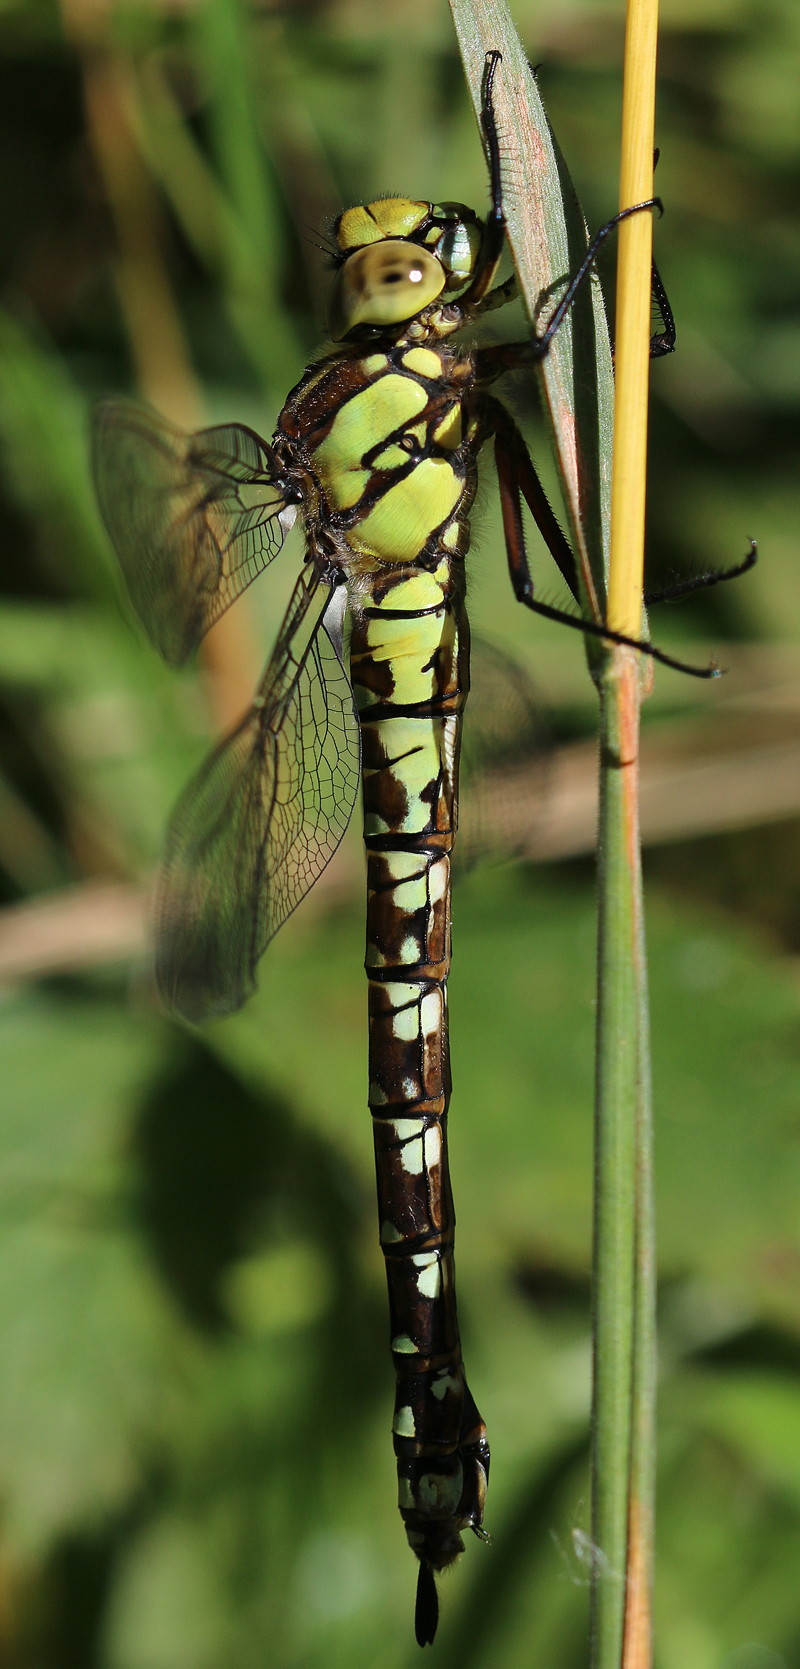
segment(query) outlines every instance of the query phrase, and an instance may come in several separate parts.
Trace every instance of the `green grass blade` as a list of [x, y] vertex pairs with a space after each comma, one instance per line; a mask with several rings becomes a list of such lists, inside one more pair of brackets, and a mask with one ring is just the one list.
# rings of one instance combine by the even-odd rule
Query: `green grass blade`
[[[495, 47], [504, 55], [494, 83], [497, 124], [501, 138], [504, 204], [509, 242], [530, 320], [541, 328], [582, 259], [588, 243], [585, 222], [564, 161], [553, 136], [529, 62], [503, 0], [449, 0], [476, 117], [480, 112], [485, 53]], [[595, 279], [584, 288], [537, 373], [583, 587], [583, 606], [598, 618], [603, 614], [610, 513], [611, 452], [613, 433], [613, 373], [607, 322], [599, 283]]]
[[[272, 391], [283, 393], [299, 374], [302, 358], [291, 321], [281, 303], [281, 286], [284, 239], [278, 189], [259, 136], [252, 62], [251, 19], [238, 0], [204, 0], [195, 17], [196, 40], [210, 97], [210, 126], [215, 159], [237, 229], [220, 248], [227, 281], [227, 306], [233, 322], [263, 380]], [[187, 134], [173, 159], [179, 169], [188, 152]], [[192, 190], [188, 179], [182, 196], [185, 201]], [[200, 172], [196, 161], [192, 173]]]

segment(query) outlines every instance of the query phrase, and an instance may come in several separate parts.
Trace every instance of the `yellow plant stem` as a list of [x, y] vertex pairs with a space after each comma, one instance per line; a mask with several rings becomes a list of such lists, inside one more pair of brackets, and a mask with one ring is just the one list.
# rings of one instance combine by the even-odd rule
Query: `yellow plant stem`
[[[594, 1261], [594, 1353], [592, 1503], [594, 1555], [592, 1590], [592, 1669], [651, 1669], [655, 1366], [654, 1249], [648, 1012], [638, 813], [640, 669], [636, 652], [619, 646], [610, 651], [601, 674], [598, 983]], [[615, 363], [616, 369], [608, 606], [609, 625], [634, 637], [641, 633], [645, 508], [652, 240], [652, 215], [645, 211], [622, 222], [619, 235]], [[648, 200], [652, 196], [657, 0], [628, 0], [624, 79], [620, 209]]]
[[[608, 624], [629, 635], [638, 635], [641, 626], [647, 436], [652, 240], [652, 214], [646, 211], [629, 218], [619, 226], [615, 363], [616, 373], [608, 607]], [[623, 93], [622, 146], [619, 208], [624, 209], [652, 197], [656, 52], [658, 9], [657, 0], [628, 0]]]

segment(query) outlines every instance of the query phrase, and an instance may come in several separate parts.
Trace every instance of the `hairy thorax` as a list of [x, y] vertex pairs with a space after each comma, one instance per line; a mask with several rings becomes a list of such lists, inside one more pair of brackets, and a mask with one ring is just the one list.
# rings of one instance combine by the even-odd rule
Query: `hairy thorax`
[[472, 356], [454, 351], [428, 330], [422, 343], [406, 332], [400, 341], [368, 351], [351, 349], [314, 364], [290, 396], [279, 421], [279, 435], [285, 435], [310, 474], [316, 500], [315, 527], [306, 526], [312, 541], [315, 532], [331, 543], [331, 553], [352, 582], [387, 565], [435, 567], [444, 555], [464, 552], [468, 538], [467, 520], [475, 489], [478, 425], [469, 412], [474, 373]]

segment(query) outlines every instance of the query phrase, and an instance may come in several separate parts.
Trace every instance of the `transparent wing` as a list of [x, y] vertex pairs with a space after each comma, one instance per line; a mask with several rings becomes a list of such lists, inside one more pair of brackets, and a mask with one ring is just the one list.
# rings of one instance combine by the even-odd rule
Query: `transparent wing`
[[282, 479], [274, 453], [253, 431], [234, 423], [188, 435], [141, 407], [122, 401], [104, 403], [96, 411], [93, 434], [93, 469], [99, 505], [137, 614], [154, 644], [169, 663], [181, 665], [225, 609], [277, 554], [296, 513], [297, 493]]
[[459, 831], [454, 853], [456, 869], [461, 871], [486, 858], [508, 859], [521, 854], [544, 807], [552, 743], [542, 702], [528, 674], [503, 652], [473, 633], [470, 652], [470, 693], [464, 716], [459, 779]]
[[157, 902], [156, 981], [165, 1004], [194, 1022], [238, 1008], [254, 990], [256, 966], [267, 944], [325, 868], [343, 836], [355, 804], [360, 774], [360, 729], [353, 693], [340, 658], [344, 590], [334, 593], [313, 574], [304, 574], [297, 583], [280, 635], [253, 707], [235, 732], [214, 751], [181, 798], [171, 824]]

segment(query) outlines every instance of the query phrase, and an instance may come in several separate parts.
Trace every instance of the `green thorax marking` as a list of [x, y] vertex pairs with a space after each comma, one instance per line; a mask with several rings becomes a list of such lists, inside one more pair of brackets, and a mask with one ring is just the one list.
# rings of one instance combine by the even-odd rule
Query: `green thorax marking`
[[344, 354], [315, 367], [290, 398], [280, 425], [302, 449], [321, 490], [320, 517], [340, 534], [351, 552], [391, 563], [412, 563], [429, 553], [463, 505], [471, 457], [462, 440], [462, 399], [471, 379], [471, 363], [445, 350], [403, 341], [386, 351], [375, 351], [360, 357]]

